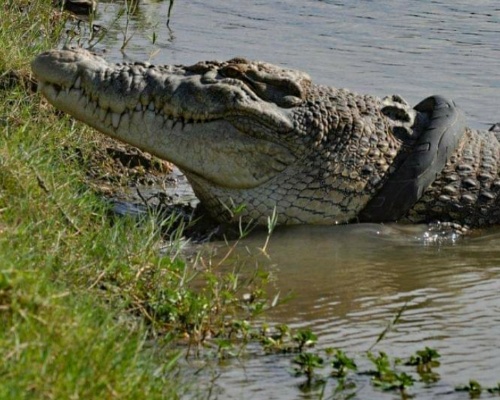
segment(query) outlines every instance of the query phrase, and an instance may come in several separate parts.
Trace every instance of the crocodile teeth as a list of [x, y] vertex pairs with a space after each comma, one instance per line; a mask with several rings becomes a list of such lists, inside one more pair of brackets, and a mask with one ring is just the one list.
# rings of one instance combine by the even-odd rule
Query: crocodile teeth
[[98, 108], [99, 118], [101, 121], [105, 121], [107, 114], [107, 110], [100, 107]]
[[112, 124], [115, 129], [118, 128], [120, 121], [121, 115], [117, 113], [112, 113]]
[[112, 125], [112, 120], [111, 122], [112, 117], [111, 114], [113, 113], [107, 112], [106, 116], [103, 122], [104, 122], [105, 125], [110, 126]]
[[[165, 123], [166, 124], [166, 128], [170, 130], [173, 130], [174, 126], [174, 121], [170, 119], [167, 119]], [[499, 187], [500, 185], [500, 180], [499, 182]]]
[[81, 77], [78, 77], [75, 82], [73, 86], [76, 89], [80, 89], [81, 87]]

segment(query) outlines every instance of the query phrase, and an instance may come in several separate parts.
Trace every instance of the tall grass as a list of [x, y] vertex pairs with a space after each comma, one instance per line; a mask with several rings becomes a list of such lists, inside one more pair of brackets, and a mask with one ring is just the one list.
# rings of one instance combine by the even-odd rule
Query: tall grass
[[178, 354], [167, 349], [161, 351], [145, 344], [152, 327], [142, 318], [135, 318], [130, 308], [145, 282], [138, 277], [138, 272], [153, 266], [165, 272], [171, 267], [172, 260], [158, 257], [159, 235], [154, 225], [125, 219], [111, 220], [105, 202], [91, 193], [85, 184], [85, 157], [96, 148], [95, 134], [82, 125], [74, 124], [69, 118], [57, 116], [38, 96], [30, 92], [29, 62], [39, 52], [56, 45], [64, 28], [64, 16], [50, 9], [48, 2], [33, 0], [29, 2], [12, 1], [1, 4], [0, 33], [0, 359], [0, 399], [44, 398], [176, 398], [181, 388], [179, 381], [171, 379], [172, 369]]

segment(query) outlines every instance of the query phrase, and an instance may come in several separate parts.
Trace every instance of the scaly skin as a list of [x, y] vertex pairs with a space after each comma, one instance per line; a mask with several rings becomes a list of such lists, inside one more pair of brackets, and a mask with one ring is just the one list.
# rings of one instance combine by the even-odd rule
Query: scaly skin
[[500, 157], [500, 146], [498, 140], [498, 133], [492, 131], [486, 132], [479, 132], [467, 128], [465, 133], [456, 150], [450, 158], [442, 172], [437, 175], [436, 179], [425, 192], [420, 200], [409, 211], [405, 219], [411, 222], [425, 222], [433, 220], [450, 221], [473, 227], [478, 227], [496, 224], [500, 223], [500, 202], [499, 198], [500, 186], [499, 165]]
[[[307, 74], [264, 63], [235, 59], [224, 62], [203, 62], [190, 66], [153, 66], [145, 63], [111, 64], [85, 50], [52, 50], [37, 57], [32, 64], [42, 94], [56, 107], [102, 132], [176, 164], [185, 174], [201, 202], [214, 218], [224, 221], [240, 218], [264, 224], [275, 209], [279, 224], [332, 224], [352, 222], [404, 161], [411, 148], [429, 122], [428, 113], [415, 111], [398, 96], [383, 99], [313, 84]], [[480, 133], [467, 128], [455, 152], [437, 178], [403, 219], [419, 222], [434, 220], [453, 221], [477, 226], [500, 222], [498, 164], [500, 146], [493, 133]], [[243, 204], [244, 210], [235, 217], [231, 211]]]

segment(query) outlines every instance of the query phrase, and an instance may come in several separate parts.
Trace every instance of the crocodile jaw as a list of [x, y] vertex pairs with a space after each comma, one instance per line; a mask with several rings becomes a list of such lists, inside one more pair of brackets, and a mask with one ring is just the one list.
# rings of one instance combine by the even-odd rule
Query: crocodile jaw
[[[266, 130], [285, 132], [292, 128], [285, 113], [276, 106], [264, 105], [241, 86], [230, 86], [222, 82], [205, 83], [200, 75], [187, 73], [182, 67], [151, 67], [147, 64], [137, 63], [127, 68], [110, 64], [101, 58], [83, 50], [53, 50], [37, 57], [32, 63], [32, 68], [39, 82], [39, 90], [54, 106], [108, 135], [140, 148], [173, 163], [186, 172], [200, 177], [208, 184], [234, 189], [242, 189], [255, 187], [273, 178], [295, 161], [295, 157], [289, 149], [273, 141], [255, 137], [246, 133], [244, 127], [249, 123]], [[229, 101], [220, 101], [223, 96], [229, 97]], [[213, 102], [214, 92], [218, 95]]]

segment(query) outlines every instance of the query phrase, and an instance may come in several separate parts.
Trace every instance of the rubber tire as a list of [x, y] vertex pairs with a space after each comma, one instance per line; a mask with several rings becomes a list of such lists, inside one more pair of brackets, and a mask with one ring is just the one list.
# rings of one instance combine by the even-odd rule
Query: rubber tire
[[456, 106], [454, 102], [438, 95], [427, 98], [413, 108], [418, 111], [430, 113], [430, 122], [427, 128], [422, 132], [415, 145], [408, 156], [399, 167], [388, 179], [380, 190], [361, 212], [358, 218], [360, 222], [383, 222], [396, 221], [405, 215], [408, 211], [422, 196], [424, 192], [432, 183], [443, 169], [447, 161], [457, 147], [460, 139], [465, 131], [465, 119], [461, 110]]

